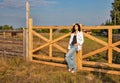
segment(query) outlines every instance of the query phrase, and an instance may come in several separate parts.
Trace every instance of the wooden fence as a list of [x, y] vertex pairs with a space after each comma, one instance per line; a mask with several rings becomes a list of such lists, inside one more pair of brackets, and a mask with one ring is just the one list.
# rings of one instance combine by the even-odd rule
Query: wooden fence
[[10, 57], [11, 55], [14, 56], [24, 56], [26, 51], [25, 46], [26, 46], [25, 43], [26, 38], [25, 37], [25, 32], [26, 34], [25, 29], [22, 30], [0, 30], [0, 54], [5, 57], [8, 56]]
[[[115, 29], [120, 29], [120, 26], [82, 26], [82, 29], [87, 30], [101, 29], [105, 29], [108, 30], [108, 42], [106, 42], [91, 35], [84, 32], [84, 37], [86, 37], [94, 41], [99, 43], [99, 44], [103, 45], [103, 47], [96, 50], [95, 50], [83, 55], [82, 52], [82, 50], [76, 54], [77, 61], [76, 59], [77, 67], [78, 71], [82, 70], [89, 71], [103, 72], [104, 73], [115, 74], [120, 75], [120, 64], [115, 64], [112, 62], [113, 58], [113, 50], [118, 51], [116, 52], [120, 52], [120, 48], [116, 47], [119, 45], [120, 45], [120, 41], [113, 43], [112, 40], [112, 30]], [[52, 65], [54, 66], [67, 67], [66, 64], [62, 64], [58, 63], [50, 62], [39, 60], [38, 59], [43, 59], [51, 60], [56, 61], [65, 61], [65, 59], [64, 58], [60, 58], [54, 57], [52, 55], [52, 49], [53, 51], [52, 47], [55, 47], [61, 51], [65, 53], [67, 53], [67, 49], [64, 48], [57, 44], [57, 42], [69, 36], [70, 36], [71, 33], [68, 33], [62, 36], [55, 39], [52, 38], [53, 29], [70, 29], [73, 27], [71, 26], [33, 26], [33, 22], [31, 18], [29, 18], [29, 23], [28, 21], [29, 25], [29, 60], [33, 62], [36, 62], [44, 64]], [[94, 56], [95, 54], [108, 50], [108, 60], [105, 64], [105, 62], [100, 62], [88, 61], [85, 59], [91, 57], [89, 56]], [[33, 48], [33, 37], [34, 35], [45, 41], [46, 43], [41, 45], [41, 46], [36, 47], [38, 48]], [[35, 31], [33, 30], [36, 29], [50, 29], [49, 38], [50, 39], [48, 39]], [[35, 52], [42, 49], [48, 46], [49, 48], [49, 56], [41, 55], [37, 55], [33, 53]], [[87, 67], [83, 65], [85, 65], [90, 65]], [[102, 68], [104, 67], [107, 67], [107, 69]], [[39, 58], [37, 59], [35, 59], [33, 58]], [[98, 66], [100, 67], [95, 67]]]

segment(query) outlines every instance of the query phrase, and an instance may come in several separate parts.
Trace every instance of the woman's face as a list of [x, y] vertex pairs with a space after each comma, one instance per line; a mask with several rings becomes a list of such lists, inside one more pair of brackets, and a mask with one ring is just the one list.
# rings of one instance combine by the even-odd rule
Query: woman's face
[[74, 29], [78, 31], [78, 27], [79, 26], [75, 25]]

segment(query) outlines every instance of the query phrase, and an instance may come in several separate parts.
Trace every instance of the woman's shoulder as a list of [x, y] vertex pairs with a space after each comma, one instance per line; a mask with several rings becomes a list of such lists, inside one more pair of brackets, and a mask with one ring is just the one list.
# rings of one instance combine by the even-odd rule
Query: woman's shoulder
[[74, 33], [71, 33], [71, 35], [74, 35]]

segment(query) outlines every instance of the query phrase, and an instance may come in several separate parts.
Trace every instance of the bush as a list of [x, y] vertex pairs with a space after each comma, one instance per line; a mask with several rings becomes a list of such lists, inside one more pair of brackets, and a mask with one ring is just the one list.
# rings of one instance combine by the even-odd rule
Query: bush
[[8, 25], [5, 25], [0, 28], [2, 30], [13, 30], [13, 27]]

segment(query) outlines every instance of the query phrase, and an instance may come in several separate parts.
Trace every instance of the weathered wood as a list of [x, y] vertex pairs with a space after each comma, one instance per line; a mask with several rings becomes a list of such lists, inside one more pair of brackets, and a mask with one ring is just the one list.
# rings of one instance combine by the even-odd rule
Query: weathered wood
[[4, 56], [8, 55], [9, 56], [14, 55], [19, 56], [23, 55], [23, 52], [17, 51], [12, 51], [4, 50], [0, 50], [0, 54], [4, 54]]
[[0, 43], [5, 44], [9, 44], [22, 45], [23, 43], [23, 41], [15, 40], [0, 40]]
[[13, 37], [0, 37], [0, 40], [9, 41], [22, 41], [22, 39], [18, 39]]
[[[28, 56], [26, 54], [27, 49], [26, 51], [26, 45], [27, 45], [26, 42], [26, 30], [27, 29], [23, 28], [23, 54], [26, 61], [28, 61]], [[27, 47], [28, 47], [29, 46], [27, 46]]]
[[29, 25], [30, 11], [30, 5], [28, 1], [26, 3], [26, 24], [25, 33], [25, 37], [26, 41], [25, 42], [25, 49], [26, 53], [25, 51], [26, 58], [26, 61], [29, 61], [29, 35], [28, 31]]
[[[6, 57], [6, 56], [10, 55], [8, 56], [15, 55], [21, 55], [19, 56], [23, 55], [23, 49], [22, 51], [23, 47], [23, 40], [21, 40], [17, 38], [9, 37], [11, 35], [7, 33], [21, 33], [23, 36], [22, 32], [23, 34], [23, 30], [0, 30], [0, 33], [4, 33], [1, 35], [3, 35], [0, 39], [0, 50], [2, 51], [2, 55]], [[14, 47], [15, 47], [15, 48], [14, 49]], [[17, 49], [16, 50], [16, 48], [17, 48]], [[19, 51], [19, 49], [20, 49], [20, 50]]]
[[11, 49], [0, 49], [2, 51], [6, 50], [4, 51], [8, 52], [17, 53], [23, 53], [23, 51]]
[[24, 31], [22, 30], [0, 30], [0, 33], [4, 33], [2, 32], [9, 33], [15, 32], [18, 33], [22, 33]]
[[26, 46], [25, 45], [26, 49], [26, 51], [25, 49], [26, 53], [26, 61], [29, 61], [29, 38], [28, 40], [29, 37], [28, 28], [25, 28], [25, 38], [26, 42], [25, 40], [26, 44], [25, 42]]
[[6, 32], [3, 32], [3, 37], [5, 40], [6, 36]]
[[30, 14], [30, 5], [28, 1], [26, 3], [26, 28], [30, 27], [29, 26], [29, 22]]

